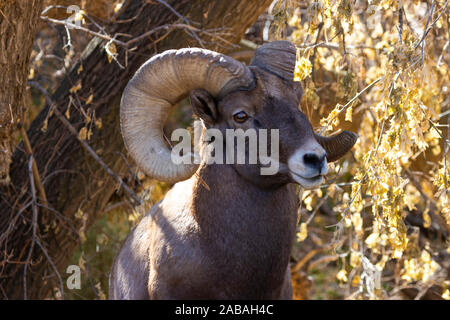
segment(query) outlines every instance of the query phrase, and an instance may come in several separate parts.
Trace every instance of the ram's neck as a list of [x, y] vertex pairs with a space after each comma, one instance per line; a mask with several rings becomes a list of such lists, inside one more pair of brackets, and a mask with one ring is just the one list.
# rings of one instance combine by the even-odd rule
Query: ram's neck
[[201, 235], [200, 243], [207, 255], [217, 266], [225, 277], [231, 275], [233, 279], [223, 280], [237, 282], [253, 279], [254, 285], [247, 286], [248, 290], [260, 290], [261, 294], [265, 291], [271, 290], [283, 283], [283, 278], [285, 274], [295, 233], [297, 214], [297, 201], [294, 185], [286, 185], [272, 189], [262, 189], [242, 179], [231, 165], [210, 165], [201, 167], [194, 190], [192, 211], [198, 224]]

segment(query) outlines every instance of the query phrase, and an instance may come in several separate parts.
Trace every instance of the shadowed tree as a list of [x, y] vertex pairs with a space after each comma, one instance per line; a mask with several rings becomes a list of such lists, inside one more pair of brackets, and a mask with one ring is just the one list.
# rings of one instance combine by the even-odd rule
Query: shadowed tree
[[25, 90], [31, 51], [35, 34], [39, 25], [39, 16], [43, 4], [43, 0], [24, 1], [2, 0], [0, 4], [0, 101], [0, 184], [7, 184], [9, 181], [9, 168], [13, 149], [15, 144], [17, 125], [23, 112], [22, 108], [25, 104], [23, 99]]

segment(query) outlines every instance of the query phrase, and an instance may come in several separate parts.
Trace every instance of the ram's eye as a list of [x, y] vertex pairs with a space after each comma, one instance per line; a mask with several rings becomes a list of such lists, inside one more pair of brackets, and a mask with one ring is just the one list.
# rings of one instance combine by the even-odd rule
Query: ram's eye
[[239, 123], [243, 123], [248, 119], [248, 115], [243, 111], [241, 111], [233, 115], [234, 120]]

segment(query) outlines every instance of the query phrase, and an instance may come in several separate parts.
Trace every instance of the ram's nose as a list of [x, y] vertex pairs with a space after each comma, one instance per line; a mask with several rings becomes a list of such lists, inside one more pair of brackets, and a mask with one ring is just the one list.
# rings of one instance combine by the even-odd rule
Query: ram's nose
[[314, 153], [305, 153], [303, 157], [303, 160], [305, 167], [315, 170], [317, 170], [317, 175], [326, 174], [327, 169], [326, 154], [324, 153], [312, 152]]

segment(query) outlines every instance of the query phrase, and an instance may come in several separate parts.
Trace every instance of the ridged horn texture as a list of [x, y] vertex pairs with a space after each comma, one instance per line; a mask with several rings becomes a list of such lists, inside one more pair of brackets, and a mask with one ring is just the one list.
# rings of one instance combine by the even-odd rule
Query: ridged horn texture
[[357, 141], [358, 137], [355, 133], [348, 131], [344, 131], [340, 133], [333, 136], [327, 137], [322, 136], [318, 134], [315, 134], [315, 138], [324, 149], [325, 148], [327, 161], [332, 162], [337, 160], [349, 151]]
[[296, 59], [296, 47], [291, 42], [282, 40], [284, 41], [276, 41], [264, 44], [259, 48], [256, 51], [250, 65], [255, 66], [274, 74], [286, 80], [293, 81]]
[[164, 143], [163, 128], [171, 107], [185, 97], [193, 89], [205, 89], [214, 97], [218, 98], [238, 88], [248, 88], [254, 85], [253, 73], [245, 65], [229, 57], [209, 50], [194, 48], [188, 48], [177, 50], [169, 50], [155, 56], [142, 65], [125, 88], [121, 102], [121, 128], [126, 148], [141, 169], [154, 178], [167, 182], [174, 182], [187, 179], [196, 171], [198, 164], [174, 164], [171, 159], [171, 151]]

